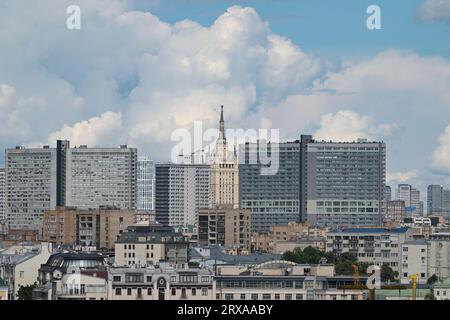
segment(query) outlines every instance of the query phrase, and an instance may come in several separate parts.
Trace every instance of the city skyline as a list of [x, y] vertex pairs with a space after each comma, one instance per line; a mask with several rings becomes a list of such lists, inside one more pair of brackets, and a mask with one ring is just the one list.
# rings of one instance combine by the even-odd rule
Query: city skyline
[[[449, 97], [450, 83], [450, 48], [447, 41], [437, 41], [449, 31], [448, 3], [431, 0], [400, 2], [378, 1], [382, 15], [382, 30], [366, 29], [368, 0], [352, 5], [351, 1], [310, 3], [288, 1], [275, 4], [270, 1], [201, 1], [197, 3], [156, 1], [146, 2], [109, 0], [103, 1], [79, 1], [83, 22], [81, 30], [67, 30], [65, 26], [67, 1], [52, 3], [55, 13], [49, 15], [43, 4], [18, 2], [5, 4], [0, 15], [0, 28], [12, 31], [2, 35], [0, 98], [5, 125], [0, 135], [1, 149], [22, 145], [30, 146], [54, 143], [57, 138], [72, 140], [74, 144], [100, 145], [125, 144], [138, 148], [157, 161], [168, 160], [172, 143], [169, 135], [178, 128], [191, 129], [194, 121], [202, 120], [211, 128], [215, 127], [217, 113], [221, 104], [227, 109], [229, 128], [279, 128], [282, 141], [295, 139], [301, 134], [311, 134], [318, 139], [353, 140], [360, 138], [387, 142], [387, 183], [408, 183], [414, 185], [425, 195], [428, 184], [449, 185], [450, 161]], [[19, 55], [15, 48], [25, 46]], [[14, 26], [11, 16], [19, 23]], [[123, 39], [119, 47], [117, 39]]]

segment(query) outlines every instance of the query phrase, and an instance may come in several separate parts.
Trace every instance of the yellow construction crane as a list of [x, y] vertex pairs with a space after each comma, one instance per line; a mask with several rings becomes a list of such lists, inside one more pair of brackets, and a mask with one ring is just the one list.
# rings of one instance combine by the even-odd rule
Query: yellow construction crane
[[416, 300], [417, 294], [417, 280], [419, 275], [418, 274], [414, 274], [409, 277], [411, 279], [412, 285], [412, 300]]

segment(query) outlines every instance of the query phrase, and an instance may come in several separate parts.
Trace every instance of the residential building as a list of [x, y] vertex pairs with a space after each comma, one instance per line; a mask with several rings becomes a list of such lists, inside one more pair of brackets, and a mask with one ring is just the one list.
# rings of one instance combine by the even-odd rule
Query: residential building
[[426, 284], [429, 277], [428, 270], [428, 245], [425, 239], [420, 239], [422, 240], [408, 241], [404, 242], [401, 247], [401, 261], [400, 270], [399, 274], [401, 283], [408, 284], [411, 282], [411, 276], [417, 275], [418, 284]]
[[411, 230], [406, 227], [400, 227], [398, 228], [355, 228], [345, 229], [329, 232], [327, 236], [327, 240], [326, 251], [338, 254], [347, 253], [351, 253], [355, 255], [359, 262], [378, 265], [379, 266], [385, 264], [392, 268], [392, 270], [400, 273], [401, 251], [402, 244], [411, 239]]
[[210, 169], [209, 165], [203, 164], [178, 164], [168, 163], [166, 164], [156, 164], [155, 169], [156, 178], [155, 199], [156, 220], [160, 223], [166, 225], [175, 226], [192, 225], [197, 223], [198, 219], [198, 212], [199, 208], [209, 208]]
[[249, 209], [239, 209], [229, 205], [227, 206], [216, 206], [213, 209], [203, 208], [199, 210], [198, 225], [198, 241], [199, 245], [212, 246], [237, 246], [250, 249], [250, 243], [251, 213]]
[[[300, 176], [299, 172], [300, 168], [300, 142], [298, 141], [279, 143], [268, 143], [264, 141], [259, 141], [256, 143], [248, 143], [241, 145], [239, 165], [239, 189], [240, 205], [242, 209], [251, 209], [252, 232], [267, 232], [274, 225], [285, 224], [291, 221], [300, 221], [301, 217], [299, 212]], [[272, 168], [267, 166], [266, 156], [271, 162]]]
[[310, 140], [310, 136], [305, 136], [309, 143], [306, 143], [307, 149], [306, 161], [302, 165], [307, 169], [304, 169], [306, 177], [303, 188], [306, 188], [307, 215], [308, 223], [314, 225], [335, 227], [364, 226], [380, 226], [382, 222], [382, 201], [384, 196], [386, 156], [385, 146], [384, 142], [369, 142], [365, 139], [360, 139], [356, 142], [330, 142]]
[[430, 235], [428, 241], [429, 245], [428, 250], [428, 272], [429, 276], [436, 275], [440, 279], [442, 279], [450, 277], [450, 232], [440, 232], [438, 233], [434, 233]]
[[42, 233], [44, 241], [52, 242], [58, 245], [69, 244], [96, 246], [96, 248], [104, 248], [113, 249], [116, 241], [122, 232], [126, 231], [128, 227], [134, 224], [135, 220], [134, 211], [104, 206], [97, 209], [90, 209], [88, 210], [71, 207], [58, 207], [54, 210], [46, 211], [43, 218]]
[[56, 149], [45, 146], [42, 148], [27, 148], [17, 147], [14, 149], [6, 149], [5, 158], [6, 186], [6, 214], [8, 221], [9, 229], [38, 229], [42, 222], [42, 218], [44, 211], [54, 209], [56, 205]]
[[450, 190], [446, 189], [439, 185], [429, 185], [427, 189], [427, 212], [428, 216], [440, 216], [444, 217], [448, 219], [450, 216]]
[[75, 206], [81, 209], [97, 208], [106, 205], [112, 205], [122, 209], [132, 210], [136, 208], [136, 188], [137, 150], [126, 146], [120, 146], [120, 148], [89, 148], [85, 146], [70, 148], [69, 141], [58, 140], [56, 149], [45, 146], [41, 148], [28, 148], [18, 147], [6, 150], [5, 160], [6, 184], [6, 212], [10, 229], [39, 229], [45, 211], [53, 210], [58, 206]]
[[122, 233], [115, 244], [115, 266], [129, 266], [134, 265], [138, 266], [157, 265], [163, 262], [167, 262], [176, 265], [186, 264], [189, 259], [189, 240], [180, 233], [175, 233], [172, 227], [155, 224], [154, 225], [144, 226], [137, 225], [128, 227], [127, 231]]
[[397, 190], [397, 200], [401, 200], [405, 202], [405, 211], [407, 216], [422, 216], [423, 212], [422, 213], [423, 206], [420, 202], [420, 191], [414, 188], [408, 184], [399, 184]]
[[137, 209], [140, 211], [150, 211], [154, 210], [155, 182], [155, 168], [153, 160], [148, 157], [142, 156], [144, 157], [138, 157], [137, 166]]
[[5, 168], [0, 168], [0, 221], [4, 221], [6, 218], [6, 210], [5, 212], [6, 204], [6, 179]]
[[104, 257], [98, 254], [86, 253], [58, 253], [50, 256], [47, 261], [39, 267], [38, 287], [33, 290], [33, 300], [108, 300], [108, 276], [107, 265]]
[[211, 156], [210, 179], [210, 200], [209, 207], [214, 208], [218, 206], [230, 206], [233, 208], [239, 208], [239, 180], [238, 161], [236, 152], [236, 148], [232, 153], [229, 152], [226, 139], [223, 110], [223, 105], [221, 111], [219, 127], [219, 136], [216, 145], [215, 151]]
[[110, 269], [109, 286], [110, 295], [110, 300], [214, 300], [214, 274], [212, 270], [208, 269], [178, 269], [165, 265], [161, 265], [157, 267], [137, 268], [118, 268], [114, 267]]
[[384, 219], [385, 223], [392, 222], [399, 223], [403, 222], [404, 218], [406, 217], [405, 202], [402, 200], [394, 200], [392, 201], [388, 201], [386, 204], [386, 210]]
[[44, 264], [50, 256], [52, 252], [52, 248], [51, 244], [42, 242], [40, 245], [26, 246], [15, 246], [1, 252], [0, 253], [0, 277], [4, 280], [8, 287], [10, 300], [16, 300], [18, 291], [21, 286], [33, 285], [38, 279], [38, 270], [42, 264]]
[[363, 300], [366, 293], [359, 289], [343, 289], [343, 286], [354, 284], [352, 276], [343, 276], [335, 275], [334, 266], [330, 265], [322, 265], [318, 266], [306, 265], [298, 265], [294, 263], [285, 261], [271, 261], [249, 268], [230, 266], [218, 266], [218, 271], [215, 277], [215, 300], [332, 300]]
[[434, 296], [436, 300], [449, 300], [450, 298], [450, 278], [446, 278], [442, 280], [435, 283], [432, 290]]

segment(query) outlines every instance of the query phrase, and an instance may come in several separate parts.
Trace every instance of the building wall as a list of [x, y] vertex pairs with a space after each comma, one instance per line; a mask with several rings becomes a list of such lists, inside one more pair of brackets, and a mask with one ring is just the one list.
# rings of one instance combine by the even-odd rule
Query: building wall
[[450, 276], [450, 234], [446, 233], [444, 234], [434, 234], [430, 235], [428, 253], [428, 274], [431, 276], [435, 274], [440, 279], [446, 278]]
[[6, 205], [6, 177], [5, 170], [4, 168], [0, 168], [0, 220], [4, 220], [6, 217], [6, 211], [5, 213]]
[[426, 283], [429, 277], [428, 272], [428, 246], [426, 242], [421, 243], [406, 243], [402, 245], [401, 252], [401, 262], [399, 275], [402, 283], [408, 284], [411, 281], [410, 276], [417, 274], [418, 276], [418, 283], [422, 284]]
[[10, 149], [6, 149], [5, 161], [6, 181], [6, 213], [10, 229], [38, 229], [42, 222], [44, 211], [54, 209], [56, 205], [56, 150], [53, 148], [34, 148], [26, 149], [22, 148]]
[[153, 264], [155, 265], [159, 263], [159, 261], [165, 259], [165, 251], [164, 244], [158, 243], [127, 243], [123, 244], [121, 243], [115, 245], [115, 265], [117, 266], [138, 265]]
[[137, 209], [141, 211], [149, 211], [154, 210], [155, 183], [154, 162], [148, 157], [138, 157], [137, 168]]
[[382, 201], [384, 196], [385, 176], [385, 144], [381, 142], [368, 142], [361, 140], [357, 142], [334, 143], [330, 142], [309, 142], [307, 148], [307, 208], [308, 222], [313, 225], [328, 226], [380, 226], [382, 222]]

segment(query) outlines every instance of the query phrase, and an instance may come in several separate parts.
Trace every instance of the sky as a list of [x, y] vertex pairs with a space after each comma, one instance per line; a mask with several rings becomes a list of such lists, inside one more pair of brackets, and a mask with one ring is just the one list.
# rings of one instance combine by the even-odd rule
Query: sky
[[[450, 186], [450, 0], [261, 0], [257, 1], [205, 0], [39, 0], [0, 0], [0, 147], [55, 145], [56, 139], [69, 139], [72, 145], [108, 146], [126, 144], [159, 161], [169, 161], [174, 143], [171, 135], [181, 128], [191, 130], [195, 121], [202, 121], [205, 128], [218, 126], [220, 104], [225, 106], [226, 128], [278, 128], [282, 139], [298, 139], [301, 134], [313, 134], [316, 139], [350, 141], [360, 138], [387, 142], [387, 182], [393, 186], [399, 183], [411, 183], [422, 191], [422, 200], [426, 201], [426, 186], [432, 183]], [[81, 30], [68, 30], [66, 8], [74, 3], [81, 8]], [[366, 25], [368, 5], [377, 4], [381, 11], [381, 30], [369, 30]]]

